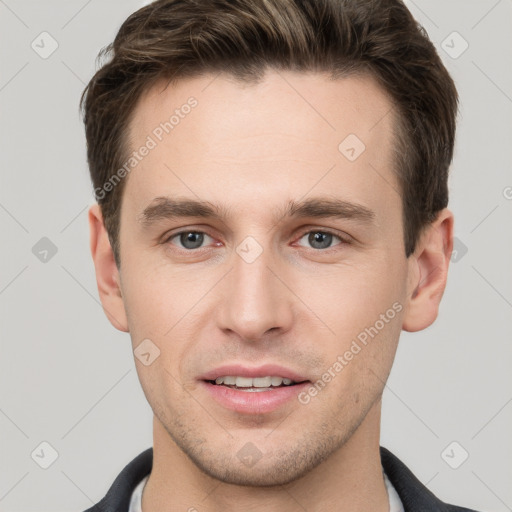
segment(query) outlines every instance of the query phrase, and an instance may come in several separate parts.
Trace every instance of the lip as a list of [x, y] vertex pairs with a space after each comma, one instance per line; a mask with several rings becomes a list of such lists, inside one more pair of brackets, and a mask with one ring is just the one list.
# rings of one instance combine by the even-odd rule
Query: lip
[[295, 382], [302, 382], [310, 379], [292, 370], [279, 365], [271, 364], [267, 364], [256, 367], [249, 367], [235, 364], [221, 366], [198, 377], [198, 380], [206, 381], [210, 380], [212, 381], [219, 377], [228, 376], [234, 376], [249, 377], [253, 378], [271, 376], [278, 376], [283, 378], [287, 378]]
[[[267, 414], [276, 410], [293, 400], [298, 401], [298, 394], [311, 384], [310, 380], [293, 370], [274, 364], [268, 364], [256, 367], [249, 367], [236, 364], [220, 366], [198, 377], [205, 392], [218, 404], [224, 408], [242, 414], [252, 415], [259, 414]], [[220, 385], [216, 385], [207, 381], [212, 381], [221, 376], [236, 376], [256, 378], [256, 377], [277, 376], [289, 379], [299, 384], [279, 387], [266, 391], [253, 392], [240, 390]]]
[[240, 414], [255, 415], [268, 414], [282, 407], [287, 403], [293, 400], [298, 404], [298, 396], [306, 387], [310, 385], [309, 381], [294, 385], [279, 387], [268, 391], [252, 392], [239, 390], [220, 385], [216, 385], [206, 381], [202, 381], [201, 384], [210, 397], [222, 407]]

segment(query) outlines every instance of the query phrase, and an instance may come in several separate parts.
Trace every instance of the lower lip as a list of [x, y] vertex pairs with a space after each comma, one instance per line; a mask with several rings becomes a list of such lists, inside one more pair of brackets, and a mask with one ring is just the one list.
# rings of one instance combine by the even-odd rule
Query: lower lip
[[227, 409], [240, 413], [251, 414], [262, 414], [269, 413], [277, 409], [293, 399], [298, 400], [298, 396], [301, 391], [309, 385], [309, 382], [304, 382], [296, 385], [274, 388], [268, 391], [243, 391], [221, 385], [211, 384], [210, 382], [202, 381], [203, 386], [216, 402]]

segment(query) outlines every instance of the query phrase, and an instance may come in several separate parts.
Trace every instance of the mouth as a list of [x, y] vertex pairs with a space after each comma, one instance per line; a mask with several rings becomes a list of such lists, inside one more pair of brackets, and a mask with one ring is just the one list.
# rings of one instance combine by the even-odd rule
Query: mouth
[[217, 378], [214, 380], [205, 381], [213, 385], [221, 386], [246, 392], [268, 392], [278, 388], [294, 386], [308, 381], [305, 380], [297, 382], [289, 378], [278, 376], [253, 377], [235, 376], [222, 376]]
[[199, 377], [205, 392], [220, 406], [240, 414], [266, 414], [277, 410], [294, 401], [298, 403], [297, 396], [312, 381], [296, 372], [278, 365], [266, 365], [256, 368], [247, 367], [236, 364], [221, 367], [211, 371]]

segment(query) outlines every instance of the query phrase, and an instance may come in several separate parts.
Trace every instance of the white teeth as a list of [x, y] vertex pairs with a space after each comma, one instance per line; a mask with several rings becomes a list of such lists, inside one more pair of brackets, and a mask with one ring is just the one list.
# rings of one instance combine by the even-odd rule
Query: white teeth
[[236, 377], [236, 386], [239, 387], [253, 387], [253, 379], [251, 378], [240, 377]]
[[253, 383], [253, 387], [261, 388], [266, 387], [270, 387], [272, 383], [272, 377], [264, 377], [260, 378], [254, 378], [252, 379]]
[[271, 376], [252, 378], [237, 376], [223, 376], [215, 379], [215, 384], [220, 385], [235, 386], [241, 388], [262, 388], [277, 387], [283, 385], [289, 386], [294, 382], [290, 379], [276, 376]]

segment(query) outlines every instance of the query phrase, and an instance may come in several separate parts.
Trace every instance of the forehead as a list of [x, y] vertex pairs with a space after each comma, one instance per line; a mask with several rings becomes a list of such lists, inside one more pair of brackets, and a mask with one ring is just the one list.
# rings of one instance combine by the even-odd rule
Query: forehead
[[384, 209], [390, 200], [398, 205], [400, 201], [394, 168], [393, 133], [395, 118], [391, 102], [385, 93], [371, 77], [358, 75], [332, 80], [325, 74], [269, 70], [261, 81], [255, 84], [243, 83], [227, 75], [207, 75], [181, 80], [173, 84], [160, 82], [144, 93], [134, 111], [129, 128], [130, 151], [136, 151], [150, 140], [152, 148], [137, 164], [136, 169], [130, 173], [125, 193], [140, 211], [155, 197], [174, 194], [200, 197], [210, 200], [230, 200], [232, 205], [238, 198], [247, 205], [256, 197], [272, 200], [284, 194], [283, 200], [295, 199], [311, 190], [333, 193], [345, 199], [356, 198], [360, 204], [376, 202]]

